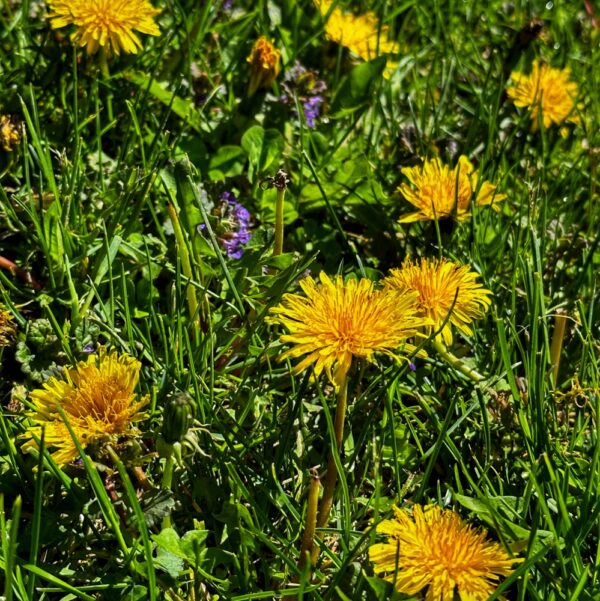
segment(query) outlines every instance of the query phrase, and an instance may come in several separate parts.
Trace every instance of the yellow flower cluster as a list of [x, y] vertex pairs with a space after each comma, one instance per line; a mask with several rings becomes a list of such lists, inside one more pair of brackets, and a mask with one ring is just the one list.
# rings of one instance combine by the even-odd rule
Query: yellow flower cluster
[[[315, 0], [315, 3], [326, 20], [325, 33], [328, 39], [347, 48], [354, 54], [366, 61], [372, 60], [380, 56], [388, 54], [398, 54], [399, 46], [396, 42], [389, 39], [389, 26], [381, 25], [373, 12], [368, 12], [362, 15], [345, 14], [341, 9], [336, 6], [332, 8], [332, 0]], [[385, 75], [388, 76], [394, 65], [389, 63]]]
[[2, 115], [0, 118], [0, 144], [6, 152], [11, 152], [15, 145], [19, 144], [21, 137], [21, 133], [19, 129], [8, 115]]
[[433, 325], [429, 332], [439, 331], [438, 337], [442, 339], [447, 346], [453, 343], [452, 326], [467, 335], [473, 335], [469, 325], [473, 320], [482, 316], [491, 304], [489, 296], [492, 293], [476, 281], [478, 274], [465, 265], [460, 265], [446, 259], [437, 259], [431, 260], [424, 258], [418, 263], [414, 263], [408, 258], [400, 269], [392, 269], [389, 276], [385, 279], [385, 284], [391, 289], [417, 292], [417, 306], [420, 314], [430, 319]]
[[480, 182], [478, 172], [465, 155], [459, 157], [458, 163], [454, 169], [442, 163], [440, 159], [424, 160], [422, 165], [403, 169], [402, 173], [411, 182], [402, 184], [398, 189], [405, 199], [419, 210], [402, 216], [399, 220], [400, 223], [428, 220], [435, 220], [454, 216], [459, 220], [464, 220], [470, 217], [471, 202], [478, 206], [489, 206], [498, 211], [497, 204], [507, 197], [503, 194], [496, 193], [496, 186], [488, 181]]
[[76, 28], [71, 37], [72, 41], [85, 49], [91, 55], [101, 48], [108, 53], [112, 51], [119, 55], [122, 49], [125, 53], [136, 53], [143, 47], [135, 31], [155, 36], [161, 33], [153, 18], [161, 11], [155, 8], [146, 0], [47, 0], [52, 12], [48, 16], [54, 29], [72, 25]]
[[430, 261], [424, 259], [418, 265], [407, 260], [401, 269], [392, 271], [380, 290], [370, 279], [351, 279], [346, 282], [339, 276], [332, 280], [322, 272], [319, 286], [310, 276], [299, 282], [304, 295], [285, 294], [281, 304], [271, 309], [271, 321], [285, 326], [290, 333], [281, 336], [281, 341], [294, 345], [281, 355], [281, 359], [304, 357], [293, 370], [298, 373], [312, 366], [316, 377], [325, 371], [336, 387], [346, 377], [354, 357], [372, 361], [374, 353], [382, 353], [396, 358], [414, 353], [415, 347], [407, 341], [441, 329], [441, 336], [448, 345], [452, 342], [451, 324], [463, 332], [470, 335], [469, 323], [483, 314], [490, 304], [490, 292], [475, 281], [478, 275], [467, 267], [446, 260]]
[[451, 601], [457, 595], [463, 601], [486, 601], [496, 589], [499, 577], [512, 574], [512, 565], [523, 560], [510, 557], [499, 544], [487, 540], [485, 531], [479, 531], [464, 522], [457, 513], [434, 506], [423, 507], [414, 505], [411, 514], [405, 509], [394, 508], [395, 519], [382, 521], [377, 527], [377, 532], [389, 537], [388, 542], [371, 545], [369, 555], [377, 573], [386, 573], [385, 579], [393, 583], [397, 591], [413, 597], [428, 586], [426, 601]]
[[1, 302], [0, 305], [0, 347], [8, 346], [13, 343], [16, 331], [16, 327], [14, 319], [12, 315]]
[[577, 84], [569, 80], [570, 74], [570, 68], [556, 69], [535, 59], [530, 75], [514, 71], [511, 76], [514, 85], [507, 88], [507, 96], [513, 100], [515, 106], [529, 109], [532, 123], [531, 127], [533, 131], [537, 131], [541, 119], [544, 128], [548, 128], [553, 124], [561, 124], [566, 121], [573, 123], [579, 123], [579, 118], [575, 111], [575, 102], [578, 91]]
[[101, 346], [97, 355], [90, 355], [87, 361], [79, 363], [75, 368], [67, 369], [62, 379], [52, 377], [42, 388], [31, 392], [31, 399], [36, 410], [30, 417], [34, 423], [23, 436], [29, 439], [23, 447], [37, 447], [44, 428], [45, 445], [54, 450], [51, 457], [61, 466], [73, 461], [79, 454], [59, 409], [60, 407], [83, 448], [94, 443], [101, 443], [122, 435], [132, 434], [136, 432], [132, 424], [145, 418], [141, 410], [148, 403], [148, 397], [137, 400], [134, 390], [137, 386], [141, 364], [135, 359], [126, 355], [119, 356], [115, 351], [109, 353]]
[[415, 306], [415, 295], [408, 293], [387, 294], [375, 288], [374, 282], [365, 278], [359, 280], [351, 279], [346, 282], [338, 275], [333, 281], [326, 274], [320, 273], [320, 286], [309, 276], [299, 283], [305, 295], [285, 294], [281, 304], [271, 309], [273, 315], [272, 322], [284, 325], [291, 332], [281, 337], [283, 343], [292, 343], [294, 347], [282, 354], [281, 359], [307, 356], [293, 369], [297, 373], [312, 365], [316, 377], [325, 370], [330, 380], [337, 385], [345, 378], [353, 357], [361, 358], [371, 361], [375, 352], [395, 356], [398, 349], [402, 347], [405, 352], [413, 352], [414, 346], [406, 344], [407, 339], [417, 336], [420, 328], [429, 325], [429, 321], [418, 316]]

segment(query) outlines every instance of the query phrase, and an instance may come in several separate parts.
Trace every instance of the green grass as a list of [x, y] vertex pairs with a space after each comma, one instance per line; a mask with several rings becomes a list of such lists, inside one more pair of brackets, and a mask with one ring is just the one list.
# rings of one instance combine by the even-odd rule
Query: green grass
[[[324, 37], [321, 18], [312, 2], [234, 2], [232, 8], [186, 0], [161, 4], [160, 37], [143, 36], [143, 52], [113, 59], [102, 74], [99, 59], [71, 46], [66, 30], [50, 29], [44, 3], [8, 1], [0, 5], [0, 111], [22, 124], [23, 140], [11, 153], [0, 150], [0, 253], [39, 283], [0, 267], [0, 298], [18, 324], [15, 344], [0, 350], [0, 587], [7, 601], [90, 599], [245, 600], [279, 598], [375, 600], [405, 599], [375, 575], [366, 550], [378, 538], [372, 526], [390, 515], [391, 504], [435, 503], [452, 508], [524, 559], [493, 596], [522, 601], [592, 601], [600, 598], [600, 383], [597, 290], [600, 261], [598, 32], [583, 3], [488, 2], [455, 1], [351, 3], [355, 12], [374, 10], [401, 48], [392, 78], [383, 78], [384, 59], [363, 63]], [[468, 339], [457, 335], [452, 352], [487, 378], [477, 385], [431, 350], [414, 372], [385, 358], [353, 369], [338, 487], [329, 527], [316, 532], [322, 554], [312, 575], [298, 567], [311, 467], [325, 468], [332, 434], [336, 395], [328, 381], [290, 373], [293, 362], [279, 362], [281, 329], [266, 322], [269, 311], [306, 271], [381, 278], [407, 256], [445, 256], [473, 266], [493, 293], [492, 307]], [[86, 356], [86, 347], [104, 344], [143, 362], [137, 394], [149, 394], [148, 416], [134, 440], [114, 440], [108, 454], [81, 448], [83, 461], [59, 469], [42, 444], [42, 453], [23, 453], [21, 436], [30, 424], [28, 393]], [[453, 163], [463, 153], [507, 196], [499, 213], [474, 206], [472, 220], [400, 225], [396, 219], [411, 209], [395, 189], [404, 181], [400, 168], [434, 155]], [[511, 69], [527, 70], [535, 56], [570, 70], [579, 87], [581, 121], [563, 138], [557, 126], [531, 134], [528, 117], [503, 95]], [[195, 420], [173, 474], [172, 491], [161, 486], [165, 460], [156, 454], [164, 404], [177, 391], [193, 399]], [[284, 75], [298, 59], [328, 85], [323, 115], [314, 129], [278, 100]], [[233, 191], [253, 216], [253, 237], [240, 260], [225, 255], [212, 206], [223, 191]], [[253, 41], [264, 33], [282, 52], [282, 71], [272, 90], [248, 97], [248, 55]], [[263, 182], [282, 167], [291, 175], [285, 198], [284, 254], [272, 258], [276, 192]], [[551, 351], [557, 313], [568, 317], [556, 381]], [[516, 35], [534, 19], [544, 20], [542, 33], [519, 47]]]

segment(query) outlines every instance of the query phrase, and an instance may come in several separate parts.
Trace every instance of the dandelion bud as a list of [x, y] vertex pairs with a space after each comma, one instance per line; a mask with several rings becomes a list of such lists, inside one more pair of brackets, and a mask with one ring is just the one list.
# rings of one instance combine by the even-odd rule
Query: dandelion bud
[[194, 407], [188, 394], [177, 394], [168, 400], [163, 412], [163, 422], [161, 432], [161, 437], [165, 443], [171, 445], [182, 441], [193, 421], [194, 413]]
[[280, 72], [280, 58], [281, 54], [265, 36], [261, 36], [254, 44], [247, 61], [250, 65], [250, 73], [249, 94], [252, 95], [259, 88], [270, 88]]

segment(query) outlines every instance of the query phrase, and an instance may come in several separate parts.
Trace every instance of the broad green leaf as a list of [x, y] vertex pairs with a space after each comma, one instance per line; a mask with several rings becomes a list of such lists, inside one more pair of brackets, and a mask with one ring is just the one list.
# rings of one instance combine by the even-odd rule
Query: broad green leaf
[[274, 163], [276, 167], [281, 160], [284, 146], [284, 140], [279, 131], [272, 129], [265, 130], [260, 126], [256, 125], [249, 128], [242, 137], [241, 146], [246, 153], [250, 163], [250, 167], [248, 176], [251, 181], [256, 173], [267, 171]]
[[210, 180], [217, 181], [223, 180], [227, 177], [231, 177], [242, 173], [246, 159], [246, 155], [244, 151], [241, 147], [233, 145], [225, 145], [220, 147], [210, 160], [208, 173]]
[[336, 95], [332, 104], [332, 112], [334, 113], [343, 109], [350, 109], [354, 110], [363, 105], [369, 104], [372, 100], [372, 93], [374, 84], [382, 75], [386, 65], [387, 58], [383, 56], [371, 61], [362, 63], [354, 68], [341, 85]]

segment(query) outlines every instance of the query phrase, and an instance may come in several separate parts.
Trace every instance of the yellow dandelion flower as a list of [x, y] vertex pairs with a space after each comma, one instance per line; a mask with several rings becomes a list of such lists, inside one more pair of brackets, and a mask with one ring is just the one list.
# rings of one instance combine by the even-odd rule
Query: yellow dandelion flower
[[465, 265], [455, 263], [444, 258], [431, 260], [423, 257], [419, 263], [413, 263], [410, 259], [406, 260], [400, 269], [392, 269], [384, 282], [387, 287], [404, 292], [417, 292], [417, 307], [421, 316], [429, 318], [434, 325], [429, 330], [438, 331], [446, 320], [446, 324], [438, 335], [446, 345], [451, 345], [453, 340], [452, 325], [468, 336], [472, 334], [469, 324], [484, 314], [491, 304], [490, 298], [491, 292], [476, 281], [478, 274]]
[[566, 68], [561, 70], [535, 60], [532, 66], [532, 71], [529, 75], [515, 71], [510, 75], [515, 85], [507, 88], [507, 93], [517, 107], [529, 107], [532, 124], [532, 130], [537, 131], [539, 124], [539, 112], [541, 108], [541, 117], [544, 128], [550, 127], [552, 123], [560, 124], [566, 121], [574, 123], [579, 122], [579, 117], [574, 112], [578, 88], [576, 83], [569, 81], [570, 69]]
[[280, 71], [280, 59], [281, 53], [265, 36], [261, 36], [254, 44], [250, 54], [247, 58], [247, 61], [250, 65], [250, 73], [249, 94], [253, 94], [258, 88], [268, 88], [272, 86]]
[[19, 144], [21, 137], [21, 133], [19, 127], [12, 121], [10, 117], [6, 115], [2, 115], [0, 118], [0, 143], [5, 151], [10, 152], [12, 151], [14, 146]]
[[23, 436], [31, 439], [23, 447], [38, 446], [33, 437], [41, 438], [41, 430], [45, 427], [45, 445], [54, 450], [52, 457], [60, 465], [67, 464], [78, 456], [77, 449], [57, 408], [62, 407], [68, 421], [82, 446], [103, 442], [119, 435], [135, 434], [136, 430], [131, 424], [146, 417], [140, 410], [149, 401], [147, 396], [138, 401], [134, 392], [139, 378], [140, 362], [127, 355], [118, 355], [116, 351], [108, 352], [101, 346], [97, 355], [93, 355], [73, 368], [65, 370], [64, 379], [52, 378], [40, 389], [33, 391], [30, 396], [36, 410], [30, 417], [34, 423]]
[[148, 0], [47, 0], [52, 12], [47, 15], [51, 22], [51, 26], [56, 29], [72, 25], [77, 28], [71, 36], [72, 41], [81, 47], [85, 46], [88, 53], [93, 55], [100, 47], [108, 53], [112, 51], [119, 55], [122, 49], [125, 53], [137, 53], [142, 47], [141, 41], [134, 30], [144, 34], [156, 36], [160, 35], [160, 31], [153, 18], [162, 11], [152, 6]]
[[415, 294], [377, 290], [372, 281], [364, 278], [359, 280], [352, 279], [345, 283], [339, 275], [332, 281], [326, 274], [320, 273], [320, 286], [309, 276], [299, 283], [305, 295], [285, 294], [281, 304], [271, 309], [271, 322], [284, 325], [290, 333], [281, 336], [281, 342], [293, 344], [292, 348], [283, 353], [281, 359], [305, 356], [294, 368], [294, 373], [299, 373], [312, 365], [316, 378], [324, 371], [336, 386], [345, 380], [353, 357], [362, 358], [372, 362], [374, 353], [383, 353], [397, 358], [397, 353], [400, 348], [407, 354], [415, 349], [405, 341], [419, 334], [419, 329], [429, 324], [429, 320], [416, 316]]
[[12, 314], [6, 310], [6, 307], [0, 302], [0, 347], [10, 346], [14, 340], [16, 330], [16, 326]]
[[470, 217], [469, 209], [472, 201], [478, 206], [490, 205], [494, 210], [499, 210], [498, 203], [507, 197], [503, 194], [496, 193], [496, 186], [488, 181], [484, 181], [479, 187], [479, 174], [465, 155], [459, 157], [457, 166], [453, 169], [442, 163], [440, 159], [424, 160], [421, 166], [402, 169], [402, 173], [406, 176], [410, 183], [404, 183], [397, 189], [418, 211], [404, 215], [399, 219], [400, 223], [441, 219], [455, 215], [459, 221]]
[[435, 506], [422, 507], [415, 504], [411, 515], [404, 509], [394, 508], [395, 519], [382, 521], [377, 527], [377, 532], [390, 537], [387, 543], [373, 544], [369, 549], [370, 560], [374, 563], [376, 573], [387, 573], [385, 580], [394, 583], [398, 592], [412, 596], [428, 587], [426, 601], [453, 601], [456, 591], [461, 601], [486, 601], [497, 588], [500, 577], [512, 574], [512, 565], [523, 560], [518, 558], [511, 558], [499, 544], [488, 540], [486, 531], [479, 530], [464, 522], [456, 512]]
[[[328, 19], [325, 25], [326, 38], [347, 48], [354, 54], [366, 61], [370, 61], [382, 55], [399, 53], [399, 44], [389, 39], [389, 29], [387, 25], [380, 26], [378, 19], [373, 12], [368, 12], [362, 15], [345, 14], [337, 5], [332, 11], [332, 2], [328, 0], [314, 0], [322, 15]], [[384, 76], [389, 77], [389, 72], [395, 65], [389, 62]]]

